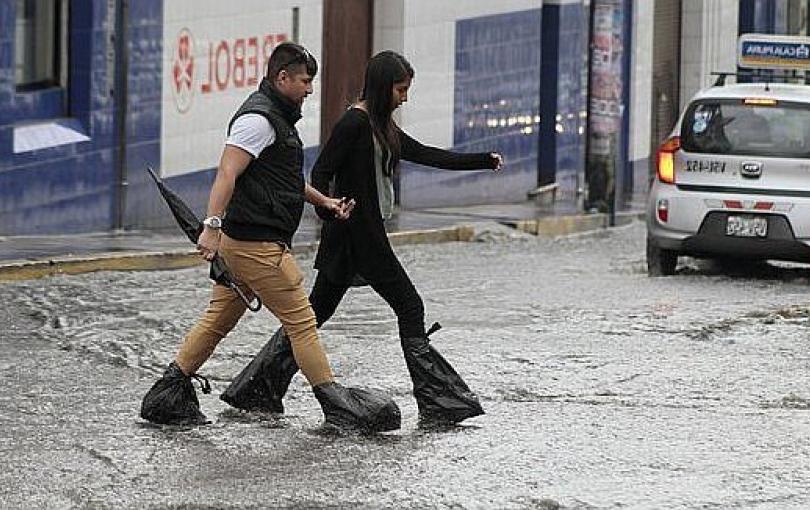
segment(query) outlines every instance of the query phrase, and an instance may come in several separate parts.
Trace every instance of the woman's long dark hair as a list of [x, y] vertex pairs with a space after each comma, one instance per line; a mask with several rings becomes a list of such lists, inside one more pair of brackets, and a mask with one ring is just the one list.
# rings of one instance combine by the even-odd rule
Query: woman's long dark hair
[[400, 158], [401, 150], [397, 128], [392, 118], [393, 87], [395, 83], [401, 82], [414, 77], [414, 70], [407, 60], [398, 53], [391, 51], [383, 51], [373, 56], [368, 62], [365, 74], [364, 88], [360, 99], [365, 101], [374, 135], [382, 146], [384, 151], [390, 155], [388, 167], [384, 169], [387, 175], [391, 175], [398, 164]]

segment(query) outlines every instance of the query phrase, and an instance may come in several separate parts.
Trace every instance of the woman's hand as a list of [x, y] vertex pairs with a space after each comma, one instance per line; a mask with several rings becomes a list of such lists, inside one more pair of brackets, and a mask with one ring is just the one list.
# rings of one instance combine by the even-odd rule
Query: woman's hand
[[212, 261], [218, 250], [220, 242], [220, 230], [207, 227], [205, 227], [199, 237], [197, 245], [197, 249], [206, 261]]
[[490, 152], [490, 157], [492, 158], [496, 165], [493, 169], [494, 172], [498, 172], [502, 169], [504, 162], [504, 160], [501, 154], [496, 152], [492, 152], [491, 154]]
[[354, 199], [349, 199], [345, 197], [335, 198], [326, 197], [324, 201], [321, 205], [321, 207], [325, 208], [333, 213], [335, 218], [341, 220], [345, 220], [349, 218], [356, 203]]

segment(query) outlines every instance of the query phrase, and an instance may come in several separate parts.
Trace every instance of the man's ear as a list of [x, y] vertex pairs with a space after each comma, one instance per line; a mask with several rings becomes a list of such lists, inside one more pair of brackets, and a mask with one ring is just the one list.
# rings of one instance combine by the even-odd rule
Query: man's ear
[[275, 83], [277, 85], [282, 82], [288, 79], [289, 78], [289, 74], [286, 69], [282, 69], [276, 76]]

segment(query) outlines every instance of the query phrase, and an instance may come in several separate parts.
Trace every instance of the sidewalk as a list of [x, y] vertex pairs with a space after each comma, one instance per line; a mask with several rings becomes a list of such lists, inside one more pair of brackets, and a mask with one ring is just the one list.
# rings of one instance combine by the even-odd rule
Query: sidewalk
[[[193, 246], [178, 229], [168, 231], [133, 231], [96, 233], [61, 236], [24, 236], [0, 237], [0, 281], [30, 279], [59, 274], [74, 274], [102, 270], [133, 270], [166, 269], [192, 266], [203, 263]], [[539, 204], [533, 201], [520, 203], [399, 211], [387, 226], [393, 244], [408, 244], [473, 240], [477, 227], [495, 222], [538, 235], [560, 235], [608, 227], [608, 219], [606, 214], [584, 214], [576, 210], [573, 204]], [[294, 251], [314, 249], [317, 244], [320, 221], [308, 205], [293, 244]], [[638, 217], [640, 213], [634, 210], [617, 213], [618, 222], [626, 222], [628, 217]]]

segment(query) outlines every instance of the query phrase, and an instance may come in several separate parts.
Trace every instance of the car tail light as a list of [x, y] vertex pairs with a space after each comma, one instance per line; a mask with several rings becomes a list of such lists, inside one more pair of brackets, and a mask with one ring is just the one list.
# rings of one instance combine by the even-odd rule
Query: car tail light
[[668, 139], [660, 145], [657, 155], [657, 176], [660, 181], [665, 183], [674, 184], [675, 180], [674, 153], [681, 148], [680, 137], [676, 136]]
[[668, 200], [664, 199], [659, 199], [657, 203], [657, 213], [658, 217], [661, 222], [668, 222]]

